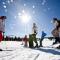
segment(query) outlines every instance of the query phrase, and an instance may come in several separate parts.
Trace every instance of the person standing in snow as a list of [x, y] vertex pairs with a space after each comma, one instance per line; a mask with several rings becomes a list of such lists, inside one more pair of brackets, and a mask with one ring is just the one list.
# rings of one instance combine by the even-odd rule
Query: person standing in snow
[[26, 34], [24, 38], [23, 37], [24, 45], [26, 48], [28, 45], [28, 39]]
[[52, 34], [55, 38], [55, 42], [53, 42], [53, 45], [57, 43], [58, 41], [60, 44], [60, 20], [56, 19], [58, 18], [53, 18], [53, 23], [55, 26], [55, 28], [52, 32]]
[[0, 43], [3, 39], [4, 35], [5, 30], [4, 32], [5, 28], [5, 22], [6, 16], [0, 16]]
[[39, 47], [43, 47], [42, 42], [44, 38], [47, 34], [43, 31], [42, 30], [41, 40], [40, 38], [40, 43]]
[[38, 47], [38, 43], [36, 37], [36, 36], [38, 32], [37, 33], [37, 28], [36, 23], [33, 23], [32, 32], [32, 36], [33, 40], [36, 44], [35, 48], [36, 47]]

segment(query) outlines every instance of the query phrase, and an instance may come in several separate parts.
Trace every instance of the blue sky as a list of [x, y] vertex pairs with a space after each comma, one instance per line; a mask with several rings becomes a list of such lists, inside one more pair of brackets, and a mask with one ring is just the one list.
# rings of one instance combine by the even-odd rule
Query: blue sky
[[[60, 19], [60, 0], [0, 0], [0, 16], [3, 16], [1, 15], [7, 16], [7, 18], [5, 22], [5, 35], [9, 35], [8, 36], [12, 35], [16, 36], [20, 36], [23, 37], [26, 33], [28, 35], [32, 33], [32, 24], [35, 22], [38, 28], [38, 30], [37, 28], [38, 32], [37, 36], [41, 37], [39, 36], [41, 36], [41, 31], [45, 31], [47, 34], [47, 36], [51, 36], [51, 32], [54, 27], [52, 23], [51, 25], [51, 19], [52, 21], [55, 16], [56, 18]], [[30, 21], [29, 22], [25, 24], [26, 23], [22, 23], [21, 18], [19, 18], [19, 15], [23, 13], [21, 12], [25, 12], [25, 13], [30, 15], [31, 17]]]

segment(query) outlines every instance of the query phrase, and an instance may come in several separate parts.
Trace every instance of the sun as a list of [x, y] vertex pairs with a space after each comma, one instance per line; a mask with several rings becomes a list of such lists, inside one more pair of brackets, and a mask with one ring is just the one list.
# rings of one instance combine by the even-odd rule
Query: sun
[[32, 17], [30, 13], [25, 11], [26, 10], [22, 10], [21, 13], [18, 13], [18, 16], [21, 22], [26, 24], [27, 23], [31, 21]]
[[21, 19], [23, 23], [28, 23], [30, 21], [31, 17], [29, 14], [25, 13], [21, 15]]
[[31, 17], [30, 15], [26, 14], [22, 14], [21, 19], [23, 23], [28, 23], [30, 21]]

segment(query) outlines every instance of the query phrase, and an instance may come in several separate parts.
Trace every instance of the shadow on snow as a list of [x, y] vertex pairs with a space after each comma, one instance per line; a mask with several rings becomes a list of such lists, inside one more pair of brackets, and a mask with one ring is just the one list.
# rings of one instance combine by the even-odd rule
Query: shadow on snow
[[42, 48], [38, 48], [40, 49], [36, 49], [47, 53], [50, 53], [56, 55], [60, 55], [60, 51], [58, 51], [54, 49], [50, 49], [46, 48], [48, 49]]

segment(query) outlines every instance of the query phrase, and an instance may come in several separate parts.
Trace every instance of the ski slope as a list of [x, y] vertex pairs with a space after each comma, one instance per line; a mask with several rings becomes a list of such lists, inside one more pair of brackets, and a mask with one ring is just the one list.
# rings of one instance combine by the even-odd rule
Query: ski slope
[[[39, 48], [32, 49], [27, 47], [24, 47], [24, 45], [22, 45], [22, 42], [12, 41], [2, 41], [0, 44], [0, 48], [1, 48], [5, 51], [0, 51], [0, 60], [60, 60], [60, 50], [58, 49], [53, 48], [46, 46]], [[9, 51], [10, 50], [12, 51]]]

